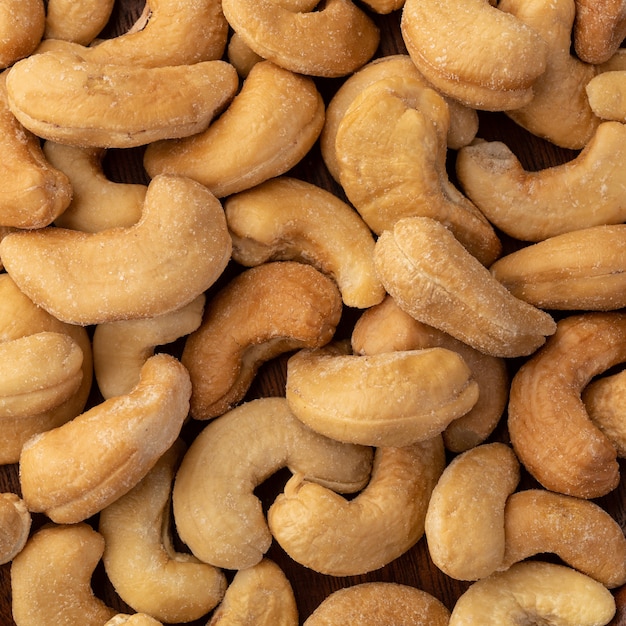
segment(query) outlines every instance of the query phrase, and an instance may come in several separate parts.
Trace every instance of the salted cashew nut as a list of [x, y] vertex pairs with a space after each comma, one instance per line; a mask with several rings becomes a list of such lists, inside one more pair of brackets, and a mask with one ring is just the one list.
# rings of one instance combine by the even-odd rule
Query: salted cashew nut
[[368, 582], [342, 588], [328, 595], [305, 621], [303, 626], [332, 626], [349, 623], [354, 626], [375, 626], [382, 623], [392, 624], [396, 626], [448, 626], [450, 612], [443, 603], [432, 595], [413, 586], [390, 582]]
[[586, 86], [586, 92], [590, 106], [596, 115], [603, 120], [610, 120], [618, 122], [622, 124], [626, 123], [626, 106], [624, 103], [624, 96], [626, 93], [626, 70], [622, 69], [603, 72], [599, 73], [590, 80]]
[[85, 522], [71, 525], [46, 525], [32, 535], [24, 548], [13, 560], [11, 567], [12, 609], [15, 621], [22, 626], [40, 626], [45, 623], [70, 624], [80, 624], [86, 626], [101, 626], [117, 613], [94, 594], [91, 584], [92, 575], [101, 558], [104, 548], [104, 538]]
[[104, 626], [163, 626], [161, 622], [144, 613], [127, 614], [123, 613], [118, 613], [104, 624]]
[[184, 456], [175, 480], [173, 492], [174, 518], [179, 535], [196, 557], [205, 562], [229, 569], [243, 569], [259, 563], [273, 540], [260, 502], [253, 490], [281, 468], [288, 467], [293, 472], [301, 472], [309, 479], [341, 492], [356, 492], [367, 483], [371, 468], [372, 450], [366, 447], [340, 443], [322, 436], [309, 429], [293, 416], [284, 398], [261, 398], [241, 405], [209, 423], [194, 440]]
[[221, 415], [241, 401], [250, 387], [259, 368], [262, 364], [282, 354], [304, 347], [314, 348], [325, 345], [332, 339], [342, 312], [341, 294], [332, 280], [311, 266], [292, 261], [275, 261], [245, 270], [228, 283], [208, 301], [201, 325], [186, 338], [181, 358], [190, 375], [192, 383], [191, 414], [195, 419], [206, 420]]
[[24, 228], [39, 228], [49, 225], [69, 206], [73, 192], [71, 184], [67, 176], [48, 161], [42, 151], [39, 139], [19, 123], [9, 108], [6, 86], [7, 70], [0, 74], [0, 144], [4, 156], [0, 164], [0, 223], [3, 227]]
[[31, 515], [24, 502], [17, 494], [10, 492], [0, 493], [0, 565], [8, 563], [16, 557], [24, 547], [28, 539], [32, 524], [32, 520]]
[[82, 0], [78, 3], [74, 0], [48, 0], [46, 6], [45, 29], [43, 35], [44, 39], [58, 39], [84, 45], [90, 44], [102, 31], [111, 17], [114, 5], [114, 0]]
[[470, 368], [479, 388], [478, 400], [467, 413], [451, 422], [442, 433], [446, 448], [454, 452], [461, 452], [482, 443], [493, 432], [504, 412], [508, 398], [509, 376], [505, 359], [485, 354], [439, 330], [418, 321], [400, 308], [389, 294], [381, 303], [366, 310], [355, 323], [351, 336], [352, 349], [355, 354], [364, 355], [403, 350], [412, 350], [436, 347], [442, 347], [458, 352]]
[[538, 307], [551, 310], [606, 311], [621, 309], [626, 306], [626, 224], [615, 224], [590, 227], [557, 235], [513, 252], [497, 260], [490, 268], [491, 274], [515, 296]]
[[602, 584], [567, 566], [537, 561], [529, 561], [516, 564], [504, 572], [499, 572], [473, 583], [466, 592], [461, 595], [454, 606], [450, 617], [449, 626], [459, 626], [467, 624], [482, 624], [486, 626], [512, 626], [525, 623], [540, 623], [549, 626], [603, 626], [609, 623], [615, 613], [615, 601], [610, 591]]
[[609, 60], [619, 48], [626, 35], [626, 19], [623, 0], [575, 0], [576, 16], [574, 24], [573, 39], [575, 51], [578, 57], [585, 62], [598, 65]]
[[0, 6], [0, 69], [6, 68], [12, 65], [17, 61], [29, 55], [36, 49], [44, 34], [46, 15], [46, 10], [43, 0], [4, 0]]
[[7, 271], [21, 290], [33, 301], [59, 319], [68, 323], [84, 325], [150, 317], [170, 312], [186, 305], [211, 286], [221, 274], [229, 261], [232, 245], [221, 204], [204, 186], [188, 178], [163, 175], [150, 180], [140, 221], [128, 228], [116, 227], [91, 234], [59, 228], [51, 228], [11, 233], [0, 242], [0, 255]]
[[226, 219], [233, 243], [233, 260], [248, 267], [275, 260], [295, 260], [309, 263], [335, 280], [346, 305], [357, 308], [366, 308], [380, 302], [385, 293], [375, 273], [373, 262], [374, 239], [370, 230], [353, 208], [331, 192], [313, 184], [284, 175], [265, 182], [258, 186], [231, 196], [224, 201]]
[[191, 386], [187, 372], [176, 358], [165, 354], [157, 354], [146, 361], [142, 369], [140, 381], [129, 394], [107, 400], [91, 408], [64, 425], [31, 438], [25, 445], [20, 456], [20, 483], [23, 498], [32, 512], [45, 512], [52, 521], [59, 523], [78, 523], [97, 513], [130, 490], [147, 474], [161, 456], [175, 441], [187, 416]]
[[490, 110], [502, 110], [518, 108], [533, 99], [533, 86], [546, 69], [548, 52], [547, 44], [536, 30], [519, 19], [484, 0], [464, 0], [462, 4], [450, 4], [436, 0], [408, 0], [404, 6], [401, 18], [401, 32], [409, 54], [417, 67], [437, 90], [475, 109]]
[[294, 415], [309, 427], [322, 434], [340, 441], [372, 446], [405, 446], [437, 436], [454, 420], [470, 410], [478, 398], [478, 384], [473, 380], [470, 368], [458, 353], [439, 347], [420, 350], [411, 350], [368, 355], [346, 354], [342, 346], [332, 345], [326, 348], [310, 350], [301, 350], [289, 358], [287, 365], [286, 398]]
[[455, 579], [469, 581], [485, 578], [500, 568], [505, 554], [505, 505], [509, 496], [515, 491], [520, 479], [519, 463], [512, 449], [503, 443], [496, 442], [477, 446], [455, 457], [444, 470], [432, 493], [425, 518], [425, 532], [429, 553], [435, 565], [446, 574]]
[[100, 393], [106, 399], [114, 396], [127, 394], [139, 381], [141, 369], [146, 360], [154, 354], [157, 346], [164, 346], [188, 335], [196, 330], [201, 324], [206, 296], [201, 294], [190, 303], [178, 310], [159, 316], [138, 320], [125, 320], [96, 325], [92, 338], [94, 365], [94, 372]]
[[191, 555], [175, 550], [170, 531], [170, 513], [171, 489], [178, 464], [187, 447], [178, 439], [135, 487], [100, 512], [98, 530], [105, 539], [103, 561], [106, 573], [121, 599], [136, 611], [148, 614], [159, 621], [168, 623], [189, 622], [200, 618], [212, 610], [222, 600], [227, 584], [224, 574], [215, 567], [199, 561]]
[[505, 113], [515, 122], [533, 134], [561, 147], [576, 150], [582, 149], [592, 137], [600, 121], [590, 107], [585, 89], [586, 84], [595, 76], [596, 70], [593, 65], [584, 63], [571, 54], [571, 39], [575, 13], [575, 0], [561, 0], [546, 3], [542, 0], [504, 0], [497, 5], [501, 11], [511, 14], [537, 32], [547, 44], [548, 53], [545, 71], [536, 79], [533, 89], [534, 95], [531, 101]]
[[491, 275], [488, 269], [472, 256], [443, 224], [431, 218], [413, 217], [399, 220], [391, 230], [384, 232], [376, 242], [374, 259], [378, 274], [387, 291], [402, 309], [416, 319], [445, 332], [486, 354], [502, 357], [526, 356], [532, 353], [545, 343], [545, 338], [555, 332], [556, 324], [549, 314], [515, 297]]
[[153, 177], [160, 173], [169, 173], [187, 176], [205, 185], [219, 198], [247, 189], [286, 172], [299, 162], [315, 143], [321, 131], [325, 117], [325, 106], [321, 95], [311, 77], [293, 73], [267, 61], [254, 64], [242, 87], [224, 113], [204, 131], [188, 138], [153, 143], [147, 147], [144, 157], [144, 165], [149, 175]]
[[396, 75], [378, 80], [364, 87], [347, 108], [337, 128], [335, 146], [340, 182], [349, 200], [376, 234], [392, 228], [399, 219], [419, 215], [439, 220], [451, 229], [464, 246], [486, 266], [500, 255], [501, 243], [485, 216], [450, 182], [445, 165], [449, 116], [448, 106], [441, 96], [425, 85], [423, 79], [408, 76]]
[[206, 626], [298, 626], [298, 612], [295, 597], [290, 583], [280, 567], [273, 561], [264, 557], [259, 563], [251, 567], [237, 571], [228, 587], [221, 603], [216, 609]]
[[535, 242], [573, 230], [604, 224], [621, 223], [626, 219], [626, 191], [622, 183], [623, 175], [622, 161], [626, 156], [626, 126], [616, 122], [604, 122], [599, 125], [587, 144], [576, 157], [564, 163], [536, 171], [526, 171], [517, 157], [505, 143], [497, 141], [475, 143], [460, 149], [457, 155], [456, 172], [462, 189], [491, 222], [505, 233], [519, 240]]
[[355, 498], [348, 500], [321, 485], [306, 481], [298, 474], [288, 480], [282, 493], [278, 495], [268, 512], [268, 522], [271, 533], [285, 552], [296, 562], [314, 571], [333, 576], [348, 576], [364, 574], [383, 567], [412, 548], [423, 537], [426, 512], [431, 494], [445, 466], [445, 454], [442, 437], [436, 436], [431, 439], [398, 448], [384, 447], [376, 449], [370, 482]]
[[9, 70], [6, 82], [10, 109], [21, 124], [36, 135], [45, 139], [73, 145], [112, 148], [131, 148], [159, 140], [185, 137], [202, 132], [233, 97], [238, 87], [237, 72], [231, 65], [221, 60], [207, 61], [186, 65], [149, 68], [92, 61], [68, 50], [57, 49], [33, 55], [18, 62]]
[[505, 551], [501, 569], [506, 569], [515, 563], [538, 554], [553, 553], [559, 556], [564, 563], [585, 574], [609, 588], [615, 588], [626, 583], [626, 540], [622, 528], [614, 518], [597, 504], [591, 501], [539, 489], [529, 489], [513, 493], [507, 500], [504, 513]]
[[129, 227], [140, 220], [148, 185], [136, 183], [121, 183], [110, 180], [103, 171], [103, 161], [106, 155], [106, 150], [101, 148], [84, 148], [48, 141], [43, 144], [43, 152], [49, 163], [65, 174], [69, 180], [73, 191], [71, 201], [67, 207], [54, 221], [56, 226], [87, 232], [95, 232], [117, 226]]
[[542, 349], [525, 362], [512, 379], [508, 410], [508, 428], [513, 446], [521, 462], [540, 484], [550, 490], [583, 498], [596, 498], [611, 492], [619, 484], [619, 470], [615, 446], [591, 421], [581, 398], [582, 391], [591, 379], [617, 364], [625, 361], [626, 316], [618, 312], [593, 312], [572, 315], [559, 321], [556, 332]]

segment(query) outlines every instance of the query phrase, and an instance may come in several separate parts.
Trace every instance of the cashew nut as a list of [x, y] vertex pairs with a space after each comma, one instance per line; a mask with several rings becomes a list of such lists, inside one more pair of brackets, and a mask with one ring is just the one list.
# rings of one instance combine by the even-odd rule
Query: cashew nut
[[323, 346], [331, 340], [341, 316], [342, 308], [341, 296], [334, 282], [311, 266], [291, 261], [264, 263], [242, 272], [225, 285], [207, 304], [201, 326], [187, 337], [181, 359], [188, 370], [192, 381], [191, 414], [195, 419], [210, 419], [224, 413], [243, 399], [261, 365], [276, 356], [299, 348]]
[[20, 458], [20, 482], [23, 498], [32, 512], [45, 512], [52, 521], [60, 523], [74, 523], [87, 519], [126, 493], [140, 481], [176, 439], [187, 416], [191, 387], [187, 371], [173, 356], [159, 354], [148, 359], [142, 369], [140, 381], [129, 394], [104, 401], [62, 426], [33, 437], [24, 445]]
[[581, 392], [593, 377], [626, 360], [626, 315], [617, 312], [599, 313], [590, 312], [566, 317], [558, 322], [556, 333], [551, 337], [544, 348], [524, 363], [512, 379], [508, 411], [508, 428], [513, 446], [520, 460], [537, 481], [550, 490], [583, 498], [596, 498], [611, 492], [619, 484], [619, 466], [616, 459], [616, 449], [609, 439], [591, 422], [581, 398]]
[[576, 15], [573, 36], [575, 52], [581, 60], [596, 65], [606, 62], [619, 48], [626, 35], [626, 19], [623, 0], [575, 0]]
[[623, 184], [622, 162], [626, 155], [626, 126], [616, 122], [604, 122], [598, 126], [593, 136], [579, 154], [568, 162], [536, 171], [526, 171], [511, 150], [502, 142], [482, 142], [461, 148], [457, 155], [456, 172], [463, 190], [495, 226], [516, 239], [535, 242], [573, 230], [604, 224], [621, 223], [626, 219], [626, 191]]
[[414, 217], [401, 219], [394, 225], [393, 230], [385, 231], [379, 238], [375, 246], [374, 261], [380, 279], [387, 291], [402, 309], [416, 319], [441, 330], [485, 353], [501, 357], [525, 356], [531, 354], [545, 342], [545, 338], [555, 332], [556, 324], [549, 314], [515, 297], [490, 274], [489, 270], [470, 254], [444, 225], [430, 218]]
[[221, 600], [226, 589], [226, 578], [220, 570], [198, 560], [190, 554], [175, 551], [170, 534], [170, 495], [176, 469], [186, 449], [182, 440], [178, 440], [157, 462], [141, 481], [131, 490], [100, 512], [98, 529], [106, 541], [103, 560], [106, 573], [120, 597], [136, 611], [146, 613], [162, 622], [188, 622], [199, 619], [213, 609]]
[[103, 626], [163, 626], [162, 623], [148, 615], [143, 613], [127, 614], [119, 613], [106, 622]]
[[446, 464], [442, 437], [436, 436], [428, 440], [399, 448], [388, 447], [376, 448], [371, 477], [365, 489], [353, 499], [348, 500], [321, 485], [305, 481], [302, 475], [297, 474], [289, 480], [268, 511], [269, 530], [285, 552], [295, 561], [317, 572], [334, 576], [348, 576], [364, 574], [382, 567], [411, 549], [424, 535], [424, 522], [430, 496]]
[[209, 423], [193, 442], [184, 457], [175, 479], [173, 494], [174, 517], [179, 535], [198, 559], [219, 567], [242, 569], [257, 564], [269, 548], [272, 539], [260, 501], [254, 493], [255, 488], [280, 469], [287, 466], [294, 472], [301, 472], [308, 478], [337, 490], [347, 492], [358, 491], [368, 482], [371, 465], [372, 451], [366, 447], [340, 443], [322, 436], [309, 429], [292, 415], [284, 398], [262, 398], [241, 405]]
[[586, 92], [590, 107], [598, 117], [604, 120], [611, 120], [619, 122], [622, 124], [626, 122], [626, 106], [624, 103], [624, 97], [626, 93], [626, 69], [602, 72], [596, 75], [586, 84]]
[[80, 624], [84, 626], [101, 626], [117, 613], [94, 594], [91, 584], [91, 578], [104, 550], [104, 538], [85, 522], [71, 525], [46, 525], [31, 536], [23, 550], [14, 558], [11, 568], [12, 610], [15, 622], [21, 626], [40, 626], [44, 624]]
[[11, 233], [0, 242], [0, 255], [7, 271], [22, 291], [37, 304], [62, 321], [84, 325], [157, 316], [181, 308], [205, 291], [219, 277], [229, 261], [232, 245], [221, 204], [206, 188], [190, 179], [164, 175], [152, 179], [148, 187], [141, 220], [129, 228], [112, 228], [96, 233], [85, 233], [59, 228], [51, 228]]
[[90, 44], [104, 28], [111, 17], [114, 5], [114, 0], [82, 0], [78, 3], [74, 0], [47, 0], [46, 7], [45, 29], [43, 36], [47, 39], [57, 39], [73, 42], [84, 45]]
[[36, 48], [43, 37], [46, 17], [46, 10], [43, 0], [4, 0], [0, 5], [0, 68], [6, 68], [12, 65], [17, 61], [31, 54]]
[[22, 499], [17, 495], [11, 492], [0, 493], [0, 565], [6, 564], [15, 558], [21, 551], [24, 547], [28, 539], [32, 523], [31, 515]]
[[227, 222], [233, 243], [233, 259], [244, 266], [255, 266], [270, 260], [286, 260], [293, 259], [309, 263], [336, 280], [345, 305], [358, 308], [366, 308], [380, 302], [386, 293], [375, 275], [373, 263], [374, 239], [370, 230], [355, 211], [347, 204], [329, 191], [310, 183], [286, 176], [272, 179], [254, 188], [229, 197], [224, 203]]
[[254, 65], [241, 89], [225, 112], [204, 131], [188, 138], [153, 143], [147, 147], [144, 158], [144, 166], [151, 177], [161, 173], [172, 173], [190, 177], [205, 185], [218, 197], [224, 197], [251, 187], [286, 172], [302, 159], [316, 141], [324, 124], [325, 112], [324, 102], [311, 77], [293, 73], [265, 60]]

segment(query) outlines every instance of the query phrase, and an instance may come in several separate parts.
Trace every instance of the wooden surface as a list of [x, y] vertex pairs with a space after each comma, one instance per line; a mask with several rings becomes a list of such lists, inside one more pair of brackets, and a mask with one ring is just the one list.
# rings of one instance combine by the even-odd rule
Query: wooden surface
[[[423, 538], [416, 546], [403, 556], [382, 569], [363, 576], [340, 578], [319, 575], [294, 563], [274, 544], [267, 555], [282, 567], [294, 587], [301, 623], [329, 593], [342, 587], [366, 581], [394, 581], [416, 586], [434, 595], [451, 609], [468, 584], [453, 580], [442, 574], [430, 561]], [[535, 170], [566, 161], [576, 155], [572, 152], [559, 149], [530, 135], [514, 124], [503, 114], [480, 113], [479, 136], [488, 139], [502, 139], [512, 148], [527, 169]], [[125, 151], [110, 151], [106, 160], [107, 175], [121, 182], [148, 182], [142, 167], [142, 148]], [[286, 356], [263, 366], [247, 398], [269, 395], [283, 395], [284, 391]], [[326, 171], [317, 145], [290, 174], [328, 189], [342, 197], [342, 192]], [[117, 1], [115, 11], [104, 35], [114, 36], [125, 31], [140, 14], [144, 4], [142, 0]], [[406, 52], [399, 31], [399, 12], [385, 17], [375, 17], [382, 30], [382, 41], [379, 56]], [[12, 626], [10, 591], [10, 565], [0, 566], [0, 626]], [[133, 612], [121, 602], [106, 579], [101, 563], [94, 574], [93, 585], [96, 594], [112, 606], [124, 611]], [[618, 489], [598, 502], [613, 514], [622, 526], [626, 529], [625, 488], [624, 480]], [[257, 490], [266, 507], [281, 488], [288, 475], [284, 469]], [[16, 465], [0, 468], [0, 491], [19, 491], [18, 470]], [[327, 102], [342, 81], [334, 79], [317, 80], [318, 86]], [[339, 335], [348, 336], [359, 312], [347, 310], [338, 330]], [[504, 418], [491, 439], [508, 441]], [[203, 425], [191, 423], [185, 430], [185, 437], [190, 441]], [[34, 516], [34, 530], [46, 521], [42, 516]], [[612, 624], [626, 624], [626, 618], [619, 614]], [[93, 393], [92, 404], [99, 401], [97, 391]], [[531, 486], [533, 481], [525, 477], [525, 486]], [[205, 624], [208, 619], [204, 618], [193, 624]], [[512, 373], [518, 363], [510, 362]], [[234, 272], [237, 268], [229, 267], [228, 272]]]

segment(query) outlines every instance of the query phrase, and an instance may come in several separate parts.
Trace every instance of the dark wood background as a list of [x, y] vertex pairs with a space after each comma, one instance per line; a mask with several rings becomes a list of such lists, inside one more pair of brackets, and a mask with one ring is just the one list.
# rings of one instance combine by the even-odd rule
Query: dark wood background
[[[439, 571], [431, 562], [423, 538], [413, 549], [385, 567], [366, 575], [342, 578], [320, 575], [295, 563], [276, 545], [272, 545], [268, 555], [282, 567], [291, 583], [296, 597], [301, 623], [329, 593], [343, 587], [367, 581], [394, 581], [415, 586], [437, 596], [450, 610], [469, 584], [451, 579]], [[574, 152], [558, 148], [529, 134], [509, 120], [503, 113], [481, 113], [478, 136], [489, 140], [500, 139], [506, 142], [528, 170], [536, 170], [567, 161], [575, 156]], [[104, 163], [109, 177], [120, 182], [149, 182], [142, 165], [143, 149], [110, 150]], [[263, 396], [284, 395], [286, 355], [262, 367], [248, 395], [248, 399]], [[343, 197], [341, 190], [327, 172], [320, 155], [319, 146], [315, 145], [310, 152], [289, 174], [325, 188]], [[133, 24], [143, 10], [145, 0], [118, 0], [110, 21], [102, 35], [109, 37], [123, 33]], [[377, 56], [406, 52], [400, 33], [398, 12], [385, 16], [373, 16], [381, 28], [382, 40]], [[134, 612], [119, 599], [108, 581], [101, 563], [94, 573], [92, 585], [97, 596], [121, 611]], [[14, 626], [11, 610], [10, 568], [8, 564], [0, 567], [0, 626]], [[626, 483], [623, 479], [617, 490], [597, 502], [606, 508], [626, 530]], [[267, 507], [281, 489], [289, 474], [285, 469], [273, 477], [258, 489], [258, 495]], [[0, 467], [0, 491], [12, 491], [19, 493], [18, 466]], [[341, 83], [341, 79], [315, 79], [327, 103]], [[338, 329], [338, 335], [348, 336], [359, 312], [347, 309]], [[492, 436], [492, 440], [508, 441], [505, 416]], [[184, 436], [189, 442], [205, 424], [191, 423], [185, 427]], [[218, 287], [239, 269], [231, 265], [214, 288]], [[47, 521], [42, 515], [34, 515], [33, 531]], [[612, 625], [626, 625], [626, 616], [619, 611]], [[89, 404], [100, 402], [99, 392], [95, 388]], [[527, 475], [523, 479], [523, 487], [533, 486], [532, 480]], [[512, 374], [518, 364], [513, 359], [510, 364]], [[452, 180], [454, 154], [450, 153], [450, 159]], [[516, 242], [504, 239], [506, 246], [515, 246]], [[192, 624], [206, 624], [207, 617]], [[172, 346], [171, 350], [175, 353], [181, 346]], [[547, 560], [556, 560], [550, 555], [544, 555]], [[97, 517], [90, 522], [97, 524]]]

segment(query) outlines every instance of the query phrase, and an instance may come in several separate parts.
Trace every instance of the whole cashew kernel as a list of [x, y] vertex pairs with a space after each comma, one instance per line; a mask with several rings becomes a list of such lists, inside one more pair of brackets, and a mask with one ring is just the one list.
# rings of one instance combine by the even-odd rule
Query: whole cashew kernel
[[351, 492], [360, 490], [368, 481], [371, 468], [372, 450], [366, 447], [340, 443], [322, 436], [309, 429], [292, 415], [284, 398], [263, 398], [240, 405], [209, 423], [193, 442], [184, 456], [175, 480], [173, 494], [174, 517], [179, 535], [196, 557], [205, 562], [229, 569], [244, 569], [260, 562], [272, 541], [260, 501], [254, 493], [254, 489], [281, 468], [288, 467], [294, 472], [300, 472], [310, 479], [340, 491]]
[[9, 67], [19, 60], [29, 55], [36, 49], [44, 34], [46, 15], [46, 9], [43, 0], [5, 0], [0, 5], [0, 69]]
[[301, 475], [296, 475], [287, 481], [283, 493], [278, 495], [268, 512], [269, 528], [274, 538], [293, 560], [315, 571], [334, 576], [350, 576], [364, 574], [383, 567], [409, 550], [421, 539], [424, 533], [424, 521], [431, 493], [445, 466], [445, 454], [441, 436], [436, 436], [428, 440], [399, 448], [385, 447], [376, 449], [370, 481], [363, 491], [349, 501], [332, 491], [318, 484], [305, 481]]
[[623, 0], [575, 0], [576, 13], [573, 36], [575, 52], [580, 59], [588, 63], [599, 65], [609, 60], [619, 48], [626, 35], [626, 20]]
[[31, 516], [23, 500], [17, 495], [11, 492], [0, 493], [0, 565], [8, 563], [16, 557], [24, 547], [28, 539], [31, 528], [32, 522]]
[[127, 319], [145, 318], [167, 313], [186, 305], [211, 286], [220, 275], [229, 261], [232, 245], [221, 204], [206, 188], [192, 180], [181, 177], [163, 175], [152, 179], [148, 187], [141, 220], [133, 226], [112, 228], [95, 233], [86, 233], [59, 228], [51, 228], [11, 233], [0, 242], [0, 255], [7, 271], [22, 291], [37, 304], [61, 320], [73, 324], [88, 325]]
[[45, 512], [51, 520], [58, 523], [75, 523], [87, 519], [126, 493], [142, 479], [177, 438], [188, 411], [191, 387], [187, 371], [173, 356], [159, 354], [148, 359], [142, 369], [140, 381], [129, 394], [104, 401], [62, 426], [33, 437], [24, 445], [20, 458], [20, 482], [23, 498], [32, 512]]
[[43, 35], [44, 39], [58, 39], [84, 45], [90, 44], [105, 27], [111, 16], [114, 5], [114, 0], [82, 0], [78, 3], [74, 0], [47, 0], [46, 7], [45, 29]]

